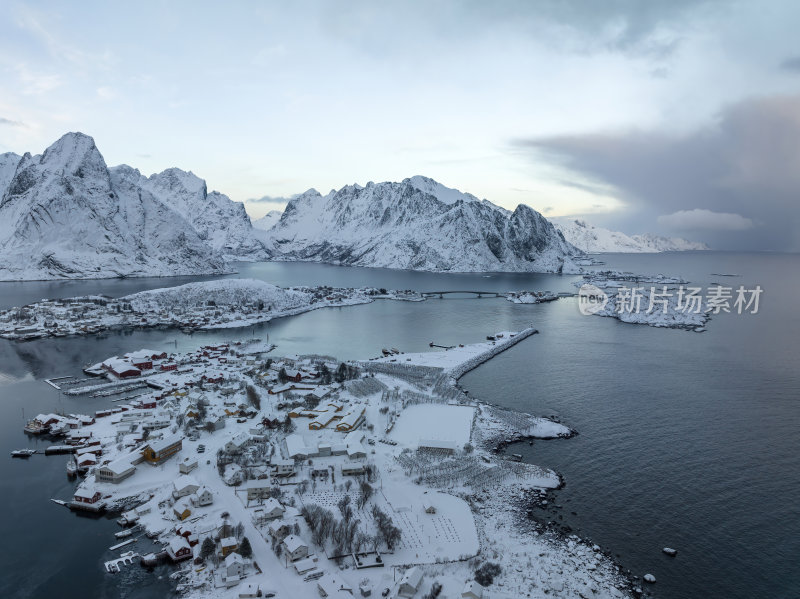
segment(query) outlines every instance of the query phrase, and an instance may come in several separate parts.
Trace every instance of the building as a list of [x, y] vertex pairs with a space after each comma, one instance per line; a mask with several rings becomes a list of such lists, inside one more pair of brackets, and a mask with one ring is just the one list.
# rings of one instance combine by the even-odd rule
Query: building
[[281, 518], [285, 512], [284, 508], [277, 499], [271, 497], [267, 501], [266, 500], [261, 508], [263, 513], [263, 517], [267, 519], [274, 519]]
[[95, 472], [96, 480], [104, 482], [109, 482], [117, 484], [134, 474], [136, 468], [131, 462], [131, 457], [126, 457], [108, 463], [97, 468]]
[[239, 547], [238, 542], [235, 537], [226, 537], [220, 540], [221, 552], [222, 556], [226, 557], [237, 550]]
[[213, 495], [207, 487], [203, 486], [193, 495], [191, 500], [194, 505], [202, 507], [207, 506], [213, 504]]
[[264, 479], [260, 480], [250, 480], [245, 484], [247, 495], [247, 502], [267, 499], [271, 497], [271, 491], [272, 487], [269, 480]]
[[353, 596], [352, 588], [336, 575], [330, 574], [325, 574], [317, 580], [317, 588], [320, 595], [323, 599], [349, 598]]
[[408, 598], [413, 597], [417, 592], [421, 586], [423, 576], [423, 572], [420, 568], [415, 566], [406, 571], [398, 586], [398, 596]]
[[294, 534], [289, 534], [284, 540], [282, 544], [285, 553], [289, 560], [293, 562], [308, 556], [309, 547], [303, 540]]
[[272, 460], [271, 464], [274, 469], [274, 474], [277, 476], [292, 476], [295, 472], [295, 464], [294, 460], [282, 459], [276, 459]]
[[309, 423], [309, 430], [320, 430], [326, 427], [337, 417], [335, 413], [331, 411], [332, 412], [323, 412], [319, 413], [313, 421]]
[[151, 442], [145, 445], [141, 451], [144, 460], [153, 465], [158, 465], [177, 453], [182, 449], [182, 437], [175, 435], [163, 438], [157, 441]]
[[363, 474], [365, 471], [365, 465], [362, 463], [355, 463], [351, 464], [343, 464], [341, 467], [341, 474], [344, 476], [357, 476]]
[[187, 499], [182, 498], [173, 505], [173, 512], [178, 519], [182, 521], [189, 517], [191, 515], [191, 511], [189, 503]]
[[179, 470], [181, 474], [189, 474], [193, 470], [198, 467], [198, 461], [195, 459], [187, 457], [179, 465]]
[[105, 503], [101, 500], [103, 495], [98, 491], [91, 487], [86, 488], [80, 488], [75, 491], [70, 507], [74, 509], [81, 509], [91, 511], [100, 511], [105, 507]]
[[228, 453], [236, 453], [241, 451], [246, 445], [250, 441], [250, 436], [247, 432], [243, 432], [230, 439], [225, 445], [224, 450]]
[[484, 587], [478, 583], [474, 580], [469, 580], [465, 585], [462, 591], [461, 595], [462, 599], [482, 599]]
[[168, 556], [174, 563], [192, 557], [192, 549], [187, 539], [181, 536], [175, 536], [170, 541], [166, 549]]
[[268, 526], [268, 534], [272, 537], [280, 540], [289, 535], [293, 528], [293, 524], [285, 520], [273, 520]]
[[224, 565], [226, 581], [232, 581], [233, 578], [237, 584], [243, 575], [244, 567], [244, 560], [241, 555], [233, 551], [232, 553], [228, 554], [224, 561]]
[[442, 440], [421, 440], [419, 441], [418, 448], [421, 449], [432, 450], [443, 453], [449, 454], [453, 454], [457, 451], [458, 447], [456, 443], [452, 441]]
[[129, 361], [114, 357], [107, 360], [102, 363], [102, 368], [114, 376], [120, 379], [132, 378], [141, 376], [141, 370], [137, 368]]
[[189, 476], [180, 476], [174, 482], [173, 480], [174, 489], [172, 493], [174, 499], [179, 499], [194, 494], [200, 487], [199, 483], [193, 478]]
[[336, 426], [336, 430], [342, 432], [350, 432], [359, 426], [364, 418], [365, 408], [355, 409], [346, 414]]

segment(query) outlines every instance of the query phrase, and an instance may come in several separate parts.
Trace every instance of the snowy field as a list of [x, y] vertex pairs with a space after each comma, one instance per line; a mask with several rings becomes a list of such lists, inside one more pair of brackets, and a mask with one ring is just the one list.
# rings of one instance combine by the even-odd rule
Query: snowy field
[[421, 440], [447, 441], [455, 443], [459, 447], [463, 447], [470, 439], [471, 424], [475, 411], [473, 407], [441, 404], [422, 404], [409, 406], [401, 413], [390, 436], [394, 441], [407, 446], [416, 447]]

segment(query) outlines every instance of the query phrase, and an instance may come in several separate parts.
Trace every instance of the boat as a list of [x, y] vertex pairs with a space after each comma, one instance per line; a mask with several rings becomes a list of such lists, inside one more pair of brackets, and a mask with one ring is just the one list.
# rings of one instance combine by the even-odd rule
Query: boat
[[27, 458], [36, 453], [36, 449], [22, 449], [18, 450], [11, 451], [11, 457], [22, 458]]
[[34, 419], [35, 420], [28, 421], [23, 428], [24, 432], [31, 434], [38, 435], [46, 433], [48, 431], [48, 427], [45, 426], [40, 422]]
[[384, 348], [381, 350], [384, 357], [392, 355], [391, 351], [385, 348]]
[[521, 462], [523, 457], [521, 454], [511, 454], [509, 458], [511, 460], [517, 462]]
[[126, 529], [115, 533], [115, 537], [119, 539], [124, 539], [122, 538], [130, 537], [133, 533], [133, 529]]
[[485, 338], [489, 341], [495, 341], [495, 336], [489, 335]]
[[73, 477], [77, 475], [78, 467], [77, 462], [73, 456], [67, 463], [66, 467], [67, 475]]

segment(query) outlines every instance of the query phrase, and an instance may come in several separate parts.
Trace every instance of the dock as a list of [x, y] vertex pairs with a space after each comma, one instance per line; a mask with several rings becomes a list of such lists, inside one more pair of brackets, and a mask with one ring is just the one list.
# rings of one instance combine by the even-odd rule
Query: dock
[[131, 551], [122, 554], [119, 558], [105, 562], [105, 568], [108, 573], [119, 573], [122, 565], [131, 565], [136, 557], [140, 555], [132, 551]]
[[130, 544], [135, 543], [138, 539], [140, 537], [135, 537], [137, 538], [127, 539], [108, 548], [110, 549], [108, 550], [113, 551], [119, 549]]
[[44, 452], [46, 456], [52, 455], [65, 454], [73, 454], [77, 450], [77, 446], [67, 445], [53, 445], [45, 448]]

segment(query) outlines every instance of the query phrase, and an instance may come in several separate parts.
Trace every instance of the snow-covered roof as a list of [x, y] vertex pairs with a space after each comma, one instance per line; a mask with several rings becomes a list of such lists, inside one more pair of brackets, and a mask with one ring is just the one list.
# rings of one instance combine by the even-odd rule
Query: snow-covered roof
[[235, 537], [226, 537], [222, 539], [221, 538], [220, 543], [222, 547], [234, 547], [238, 546], [238, 543]]
[[131, 456], [125, 456], [102, 466], [102, 468], [107, 469], [115, 475], [121, 475], [129, 471], [130, 469], [135, 468], [131, 462]]
[[157, 453], [182, 440], [182, 436], [175, 434], [177, 435], [170, 435], [158, 440], [151, 442], [149, 442], [145, 445], [150, 447], [153, 451]]
[[420, 585], [423, 577], [423, 572], [420, 568], [415, 566], [408, 570], [403, 577], [400, 582], [400, 587], [406, 584], [417, 590]]
[[308, 545], [299, 537], [293, 534], [286, 537], [283, 542], [289, 552], [293, 553], [302, 547], [308, 547]]
[[267, 489], [272, 487], [271, 483], [269, 479], [250, 479], [245, 484], [245, 489]]
[[284, 509], [280, 502], [276, 499], [271, 497], [263, 504], [262, 508], [266, 511], [270, 511], [278, 509], [283, 513]]
[[482, 598], [483, 594], [484, 587], [478, 583], [474, 580], [469, 580], [465, 585], [462, 591], [462, 596], [473, 595], [478, 598]]
[[290, 457], [303, 456], [315, 453], [308, 448], [304, 439], [301, 435], [295, 433], [287, 436], [285, 440], [287, 448], [288, 454]]
[[200, 485], [196, 479], [187, 475], [183, 475], [174, 480], [174, 486], [177, 491], [185, 489], [188, 487], [192, 487], [199, 488]]
[[243, 558], [239, 553], [233, 552], [227, 556], [224, 562], [226, 567], [235, 564], [233, 563], [238, 563], [243, 564], [244, 562]]
[[185, 538], [181, 536], [174, 536], [169, 542], [169, 547], [173, 553], [177, 553], [181, 549], [186, 548], [190, 548], [190, 546]]

